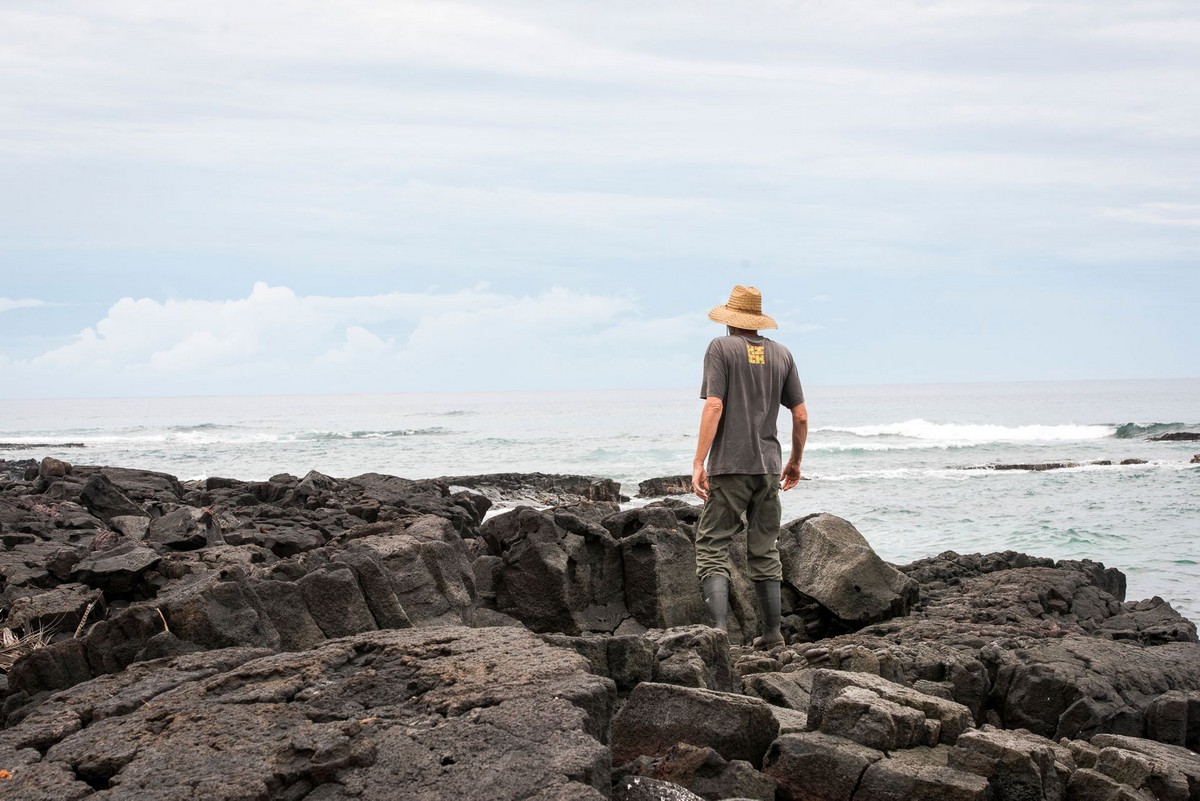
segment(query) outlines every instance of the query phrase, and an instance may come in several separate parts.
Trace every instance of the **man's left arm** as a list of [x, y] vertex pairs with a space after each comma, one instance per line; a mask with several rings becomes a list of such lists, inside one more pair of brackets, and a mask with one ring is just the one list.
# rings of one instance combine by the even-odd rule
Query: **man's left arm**
[[801, 464], [808, 431], [808, 417], [805, 403], [802, 402], [791, 408], [792, 424], [791, 453], [781, 475], [782, 490], [786, 491], [796, 486], [801, 477]]

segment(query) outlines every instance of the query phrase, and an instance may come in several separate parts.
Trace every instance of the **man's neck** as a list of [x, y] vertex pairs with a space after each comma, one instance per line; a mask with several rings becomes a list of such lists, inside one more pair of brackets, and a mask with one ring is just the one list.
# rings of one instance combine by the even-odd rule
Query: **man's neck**
[[728, 335], [739, 336], [746, 338], [759, 338], [758, 330], [745, 329], [727, 325]]

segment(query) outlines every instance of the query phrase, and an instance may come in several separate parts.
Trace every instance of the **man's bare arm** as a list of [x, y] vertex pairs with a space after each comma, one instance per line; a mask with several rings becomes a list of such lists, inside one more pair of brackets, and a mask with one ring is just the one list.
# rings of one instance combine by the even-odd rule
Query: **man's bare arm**
[[723, 410], [723, 400], [718, 397], [708, 397], [703, 408], [696, 452], [693, 464], [692, 481], [693, 491], [703, 500], [707, 500], [709, 488], [707, 473], [705, 469], [705, 461], [712, 446]]
[[807, 436], [808, 426], [808, 419], [806, 405], [802, 402], [791, 409], [792, 415], [792, 437], [791, 454], [781, 474], [782, 489], [786, 491], [796, 486], [801, 477], [801, 471], [800, 467]]

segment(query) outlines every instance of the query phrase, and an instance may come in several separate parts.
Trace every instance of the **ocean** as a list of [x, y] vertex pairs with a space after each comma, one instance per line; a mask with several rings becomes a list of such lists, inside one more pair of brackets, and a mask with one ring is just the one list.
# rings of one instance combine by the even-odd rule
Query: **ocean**
[[[811, 428], [802, 470], [808, 480], [784, 495], [784, 521], [822, 510], [849, 519], [888, 562], [903, 563], [949, 550], [963, 553], [1014, 550], [1055, 558], [1091, 558], [1127, 573], [1130, 600], [1159, 595], [1192, 620], [1200, 621], [1200, 466], [1189, 463], [1200, 442], [1155, 442], [1147, 437], [1175, 431], [1200, 431], [1200, 379], [835, 387], [806, 386]], [[339, 478], [373, 471], [413, 478], [498, 472], [575, 473], [615, 479], [631, 497], [642, 479], [689, 473], [701, 405], [695, 388], [571, 392], [39, 400], [0, 400], [0, 443], [81, 443], [84, 448], [22, 447], [0, 451], [0, 459], [55, 457], [74, 462], [161, 470], [186, 479], [219, 476], [260, 480], [285, 471], [299, 476], [313, 469]], [[988, 465], [1143, 459], [1146, 464], [1078, 467], [1048, 471], [964, 469]]]

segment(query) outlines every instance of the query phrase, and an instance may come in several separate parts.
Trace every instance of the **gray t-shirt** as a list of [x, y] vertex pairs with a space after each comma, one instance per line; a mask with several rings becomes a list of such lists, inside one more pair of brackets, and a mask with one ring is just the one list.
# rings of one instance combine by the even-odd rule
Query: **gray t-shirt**
[[701, 398], [718, 397], [723, 400], [723, 411], [709, 455], [707, 471], [710, 475], [733, 474], [779, 474], [782, 468], [781, 447], [777, 437], [777, 418], [779, 405], [791, 409], [805, 400], [793, 357], [786, 347], [764, 337], [747, 338], [735, 335], [715, 338], [709, 345], [705, 357]]

